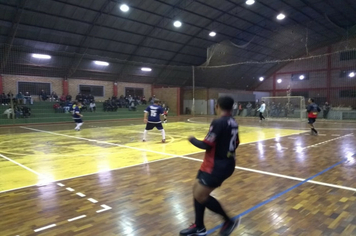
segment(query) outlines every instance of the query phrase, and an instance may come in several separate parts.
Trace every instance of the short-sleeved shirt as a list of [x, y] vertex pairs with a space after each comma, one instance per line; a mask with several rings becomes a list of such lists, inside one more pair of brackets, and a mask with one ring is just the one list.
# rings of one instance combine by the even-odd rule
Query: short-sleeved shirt
[[225, 175], [226, 172], [233, 171], [235, 167], [235, 151], [239, 142], [238, 137], [238, 125], [234, 118], [230, 116], [224, 116], [220, 118], [215, 120], [211, 124], [209, 132], [203, 141], [212, 147], [212, 148], [206, 151], [203, 163], [201, 166], [200, 170], [214, 175], [221, 176]]
[[318, 114], [318, 112], [320, 112], [321, 111], [317, 104], [313, 103], [312, 103], [307, 106], [308, 118], [317, 118]]
[[148, 122], [151, 123], [161, 123], [160, 115], [163, 114], [163, 108], [161, 106], [157, 105], [151, 105], [147, 107], [144, 112], [148, 113]]
[[80, 114], [79, 116], [80, 112], [80, 108], [78, 106], [74, 106], [76, 107], [73, 109], [73, 119], [81, 119]]

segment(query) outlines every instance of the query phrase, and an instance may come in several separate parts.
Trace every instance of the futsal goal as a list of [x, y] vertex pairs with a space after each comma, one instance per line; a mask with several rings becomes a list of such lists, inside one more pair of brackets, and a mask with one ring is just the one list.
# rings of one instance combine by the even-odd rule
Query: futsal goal
[[261, 101], [264, 101], [266, 105], [266, 109], [264, 113], [264, 116], [269, 119], [298, 119], [302, 120], [306, 118], [306, 109], [305, 98], [301, 96], [277, 96], [275, 97], [262, 97]]

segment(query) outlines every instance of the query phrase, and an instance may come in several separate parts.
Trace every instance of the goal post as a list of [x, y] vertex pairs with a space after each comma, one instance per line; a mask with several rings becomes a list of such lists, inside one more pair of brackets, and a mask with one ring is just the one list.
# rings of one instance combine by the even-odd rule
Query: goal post
[[305, 98], [302, 96], [276, 96], [274, 97], [262, 97], [260, 101], [264, 101], [266, 105], [266, 109], [264, 113], [265, 117], [271, 119], [298, 119], [302, 120], [306, 118], [306, 109]]

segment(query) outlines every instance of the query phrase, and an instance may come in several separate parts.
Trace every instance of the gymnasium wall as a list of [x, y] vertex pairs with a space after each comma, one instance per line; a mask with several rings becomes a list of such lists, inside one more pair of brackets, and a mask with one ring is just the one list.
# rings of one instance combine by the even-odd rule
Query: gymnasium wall
[[[56, 92], [58, 96], [61, 96], [63, 92], [63, 78], [47, 77], [30, 76], [14, 75], [8, 75], [4, 74], [2, 77], [2, 84], [3, 92], [7, 94], [10, 90], [15, 96], [18, 92], [18, 82], [34, 82], [51, 83], [51, 90], [46, 92]], [[114, 83], [111, 81], [94, 80], [76, 79], [68, 79], [68, 91], [70, 95], [74, 98], [79, 92], [79, 85], [91, 85], [104, 86], [104, 97], [96, 97], [96, 101], [101, 101], [105, 100], [109, 97], [113, 96], [114, 91]], [[127, 87], [144, 88], [144, 94], [147, 99], [152, 96], [152, 86], [149, 84], [119, 82], [117, 82], [117, 92], [118, 96], [125, 95], [125, 88]], [[36, 101], [40, 98], [32, 93], [34, 101]]]
[[[343, 78], [339, 76], [342, 71], [356, 70], [356, 60], [340, 60], [340, 54], [337, 53], [307, 60], [300, 60], [289, 63], [276, 71], [262, 82], [254, 89], [257, 91], [263, 91], [270, 92], [272, 96], [286, 96], [287, 88], [290, 84], [292, 91], [292, 95], [297, 95], [297, 93], [305, 93], [312, 97], [324, 102], [328, 101], [334, 107], [339, 106], [356, 108], [356, 97], [340, 97], [340, 91], [345, 90], [352, 90], [356, 91], [356, 77], [352, 78], [347, 76]], [[345, 42], [342, 42], [318, 49], [310, 53], [310, 55], [319, 55], [336, 52], [350, 48], [356, 48], [356, 39]], [[309, 80], [291, 80], [292, 74], [304, 73], [309, 73]], [[276, 83], [277, 79], [282, 79], [282, 83]]]
[[161, 87], [159, 88], [154, 88], [152, 89], [153, 95], [156, 95], [154, 96], [162, 101], [160, 102], [165, 102], [169, 107], [171, 112], [178, 115], [180, 114], [180, 88], [176, 87]]

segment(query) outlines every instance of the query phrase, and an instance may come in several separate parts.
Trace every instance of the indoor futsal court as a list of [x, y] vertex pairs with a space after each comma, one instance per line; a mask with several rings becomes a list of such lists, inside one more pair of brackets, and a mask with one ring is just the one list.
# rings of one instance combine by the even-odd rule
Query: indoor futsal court
[[34, 0], [0, 0], [0, 236], [210, 236], [356, 236], [356, 1], [351, 0]]

